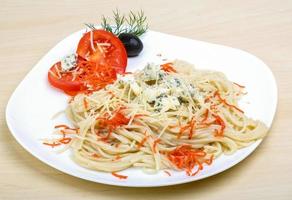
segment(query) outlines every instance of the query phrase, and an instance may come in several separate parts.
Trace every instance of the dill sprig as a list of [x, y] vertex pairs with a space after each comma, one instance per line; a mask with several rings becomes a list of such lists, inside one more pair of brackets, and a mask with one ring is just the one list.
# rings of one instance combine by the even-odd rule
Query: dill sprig
[[[140, 36], [146, 32], [148, 28], [148, 24], [146, 23], [147, 17], [145, 16], [143, 11], [141, 10], [135, 13], [132, 10], [128, 15], [122, 14], [120, 13], [118, 9], [117, 9], [113, 11], [113, 18], [107, 18], [104, 16], [102, 16], [101, 23], [101, 27], [105, 30], [111, 32], [116, 35], [118, 36], [122, 33], [128, 33], [133, 34], [137, 36]], [[88, 28], [92, 29], [96, 29], [95, 28], [94, 24], [85, 24]], [[111, 25], [111, 22], [113, 22], [113, 25]]]
[[134, 12], [130, 11], [130, 13], [127, 19], [126, 19], [128, 26], [128, 33], [131, 33], [137, 36], [139, 36], [143, 34], [147, 31], [148, 27], [148, 24], [146, 22], [146, 16], [144, 16], [144, 13], [141, 9], [139, 13], [138, 11], [136, 14]]
[[86, 26], [90, 29], [95, 30], [96, 29], [94, 25], [94, 24], [89, 23], [85, 23], [85, 27]]

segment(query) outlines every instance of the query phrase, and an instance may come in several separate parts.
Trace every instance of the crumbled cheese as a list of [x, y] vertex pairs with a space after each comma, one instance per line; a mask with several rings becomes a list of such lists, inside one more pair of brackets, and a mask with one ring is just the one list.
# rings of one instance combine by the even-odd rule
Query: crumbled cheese
[[[143, 99], [144, 106], [150, 106], [154, 108], [158, 112], [164, 112], [170, 110], [179, 110], [181, 104], [186, 103], [194, 105], [195, 101], [203, 101], [202, 97], [198, 89], [191, 83], [174, 73], [166, 73], [165, 71], [161, 70], [160, 65], [149, 63], [143, 70], [136, 74], [118, 75], [117, 80], [117, 84], [119, 84], [124, 88], [130, 93], [133, 92], [139, 99]], [[131, 90], [127, 90], [128, 87]]]
[[169, 93], [169, 89], [168, 89], [161, 87], [154, 87], [150, 88], [151, 87], [147, 88], [143, 91], [143, 95], [147, 102], [149, 103], [153, 103], [158, 98], [163, 95], [165, 95]]
[[62, 59], [61, 58], [61, 63], [62, 71], [66, 71], [70, 70], [76, 66], [77, 62], [77, 58], [76, 54], [70, 54], [66, 56]]
[[136, 96], [140, 95], [140, 94], [142, 90], [137, 83], [137, 82], [134, 81], [130, 83], [130, 86], [133, 91], [134, 92]]
[[154, 63], [149, 63], [143, 70], [143, 75], [145, 75], [141, 78], [144, 78], [144, 81], [156, 80], [159, 76], [159, 72], [161, 72], [160, 67], [160, 65], [152, 64]]
[[135, 79], [133, 75], [132, 74], [124, 75], [117, 74], [117, 80], [121, 83], [132, 83], [130, 82], [135, 81]]
[[167, 79], [168, 84], [172, 87], [177, 88], [181, 86], [181, 80], [175, 77], [171, 77]]
[[96, 50], [94, 46], [93, 35], [93, 31], [90, 31], [90, 42], [91, 48], [93, 51], [97, 51]]
[[126, 75], [119, 75], [118, 73], [117, 77], [117, 81], [118, 80], [120, 84], [124, 85], [129, 84], [132, 90], [136, 96], [140, 95], [140, 94], [142, 90], [141, 88], [136, 81], [133, 75], [132, 74]]
[[177, 97], [165, 95], [163, 95], [155, 99], [154, 109], [155, 108], [157, 112], [158, 111], [164, 112], [170, 110], [178, 110], [180, 103]]

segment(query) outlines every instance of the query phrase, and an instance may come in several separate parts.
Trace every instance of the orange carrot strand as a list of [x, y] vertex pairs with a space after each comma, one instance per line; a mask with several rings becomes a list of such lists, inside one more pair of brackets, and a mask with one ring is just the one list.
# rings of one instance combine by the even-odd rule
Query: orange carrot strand
[[215, 96], [217, 96], [221, 102], [227, 106], [231, 107], [237, 110], [242, 113], [243, 113], [245, 112], [234, 105], [230, 104], [225, 100], [227, 99], [223, 99], [217, 90], [214, 95]]
[[156, 139], [153, 144], [153, 152], [156, 153], [157, 153], [157, 145], [161, 140], [160, 139]]
[[177, 71], [173, 68], [173, 64], [171, 63], [166, 63], [161, 65], [161, 69], [166, 72], [172, 72], [176, 73]]
[[56, 142], [52, 143], [43, 142], [44, 145], [51, 146], [53, 148], [57, 146], [61, 145], [61, 143], [54, 143]]
[[234, 84], [241, 88], [245, 88], [246, 87], [235, 82], [232, 83]]
[[164, 170], [164, 173], [168, 175], [169, 176], [171, 176], [171, 173], [168, 171]]
[[112, 172], [111, 174], [116, 177], [120, 179], [127, 179], [128, 177], [128, 176], [117, 174], [116, 172]]

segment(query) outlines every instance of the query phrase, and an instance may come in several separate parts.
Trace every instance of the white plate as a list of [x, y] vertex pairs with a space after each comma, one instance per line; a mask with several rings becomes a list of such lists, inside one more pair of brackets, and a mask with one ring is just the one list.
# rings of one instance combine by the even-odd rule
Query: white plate
[[[52, 116], [59, 111], [65, 109], [68, 97], [61, 92], [51, 87], [47, 81], [47, 73], [52, 64], [53, 64], [65, 55], [74, 51], [84, 30], [82, 30], [71, 35], [60, 42], [43, 57], [29, 73], [19, 85], [9, 100], [6, 111], [6, 118], [9, 129], [18, 142], [28, 151], [33, 155], [45, 163], [65, 173], [84, 179], [100, 183], [123, 186], [144, 187], [161, 186], [178, 184], [198, 180], [221, 172], [235, 165], [252, 153], [261, 141], [259, 141], [248, 147], [241, 150], [230, 156], [222, 156], [216, 160], [211, 166], [205, 166], [203, 170], [198, 175], [191, 177], [187, 176], [184, 172], [177, 172], [171, 171], [172, 176], [169, 176], [162, 172], [153, 175], [145, 174], [139, 169], [129, 169], [120, 173], [128, 176], [128, 180], [120, 180], [108, 173], [98, 172], [83, 168], [74, 163], [70, 158], [70, 150], [62, 154], [57, 154], [50, 148], [42, 144], [40, 139], [51, 137], [54, 125], [62, 123], [68, 123], [64, 115], [53, 120]], [[240, 103], [246, 114], [256, 119], [260, 119], [270, 127], [276, 110], [277, 100], [277, 88], [275, 80], [272, 73], [266, 65], [260, 60], [254, 56], [241, 50], [228, 47], [184, 38], [151, 31], [149, 31], [143, 36], [144, 50], [138, 57], [129, 59], [127, 71], [132, 71], [144, 67], [147, 62], [161, 62], [162, 58], [167, 58], [172, 59], [179, 58], [190, 62], [199, 68], [217, 70], [225, 73], [229, 79], [246, 86], [248, 94]], [[161, 57], [156, 55], [161, 53]]]

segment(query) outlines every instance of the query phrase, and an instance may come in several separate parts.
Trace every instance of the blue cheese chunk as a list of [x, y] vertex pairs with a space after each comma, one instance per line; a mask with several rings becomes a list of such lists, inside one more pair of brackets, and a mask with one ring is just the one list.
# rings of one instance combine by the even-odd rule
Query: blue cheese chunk
[[167, 79], [167, 83], [171, 86], [170, 87], [174, 88], [178, 88], [181, 87], [181, 80], [175, 77], [170, 77]]
[[77, 62], [77, 58], [76, 54], [70, 54], [66, 56], [62, 59], [61, 58], [61, 63], [62, 71], [67, 71], [73, 69], [75, 67], [76, 67]]
[[156, 87], [158, 88], [152, 87], [154, 88], [146, 88], [143, 92], [144, 97], [148, 103], [151, 103], [155, 101], [161, 97], [162, 96], [168, 93], [169, 93], [169, 89], [168, 89], [161, 87]]
[[157, 65], [153, 63], [149, 63], [143, 70], [143, 75], [144, 75], [143, 77], [144, 81], [148, 81], [153, 80], [161, 79], [164, 75], [160, 69], [160, 65]]
[[130, 83], [135, 81], [135, 80], [134, 76], [130, 74], [128, 75], [123, 75], [117, 74], [117, 79], [120, 84], [130, 84]]
[[136, 81], [133, 75], [129, 74], [131, 75], [124, 75], [126, 76], [120, 75], [118, 73], [118, 77], [117, 77], [119, 84], [124, 85], [125, 85], [129, 84], [131, 89], [134, 93], [136, 96], [140, 95], [140, 94], [142, 90], [141, 88]]
[[157, 110], [161, 111], [165, 112], [163, 111], [173, 110], [177, 110], [179, 108], [180, 104], [180, 103], [177, 97], [165, 95], [160, 98], [159, 98], [155, 101], [155, 105], [154, 106]]

